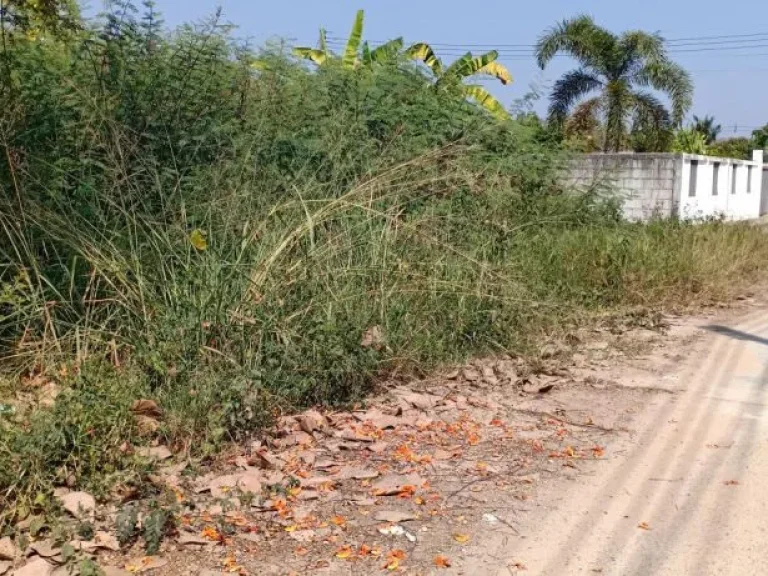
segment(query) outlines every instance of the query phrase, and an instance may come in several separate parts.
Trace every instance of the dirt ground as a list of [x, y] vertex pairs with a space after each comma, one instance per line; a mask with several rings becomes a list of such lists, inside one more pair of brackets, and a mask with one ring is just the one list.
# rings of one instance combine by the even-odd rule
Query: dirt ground
[[[249, 574], [554, 574], [661, 574], [639, 568], [645, 562], [662, 562], [638, 537], [656, 538], [664, 515], [679, 504], [674, 494], [658, 494], [652, 489], [676, 485], [674, 453], [691, 432], [669, 430], [665, 423], [685, 421], [694, 411], [697, 441], [707, 440], [706, 414], [697, 412], [697, 402], [712, 370], [727, 375], [715, 360], [707, 362], [714, 341], [743, 342], [710, 327], [751, 312], [752, 326], [768, 323], [754, 302], [742, 302], [739, 311], [691, 318], [664, 318], [654, 330], [609, 325], [579, 335], [577, 342], [552, 345], [535, 371], [510, 358], [486, 359], [427, 380], [390, 385], [360, 410], [340, 413], [308, 413], [283, 419], [265, 440], [238, 448], [205, 470], [178, 461], [160, 446], [146, 455], [160, 461], [156, 481], [175, 501], [174, 528], [155, 556], [146, 556], [140, 539], [132, 548], [119, 550], [113, 532], [120, 505], [91, 508], [86, 495], [59, 494], [82, 505], [73, 514], [90, 514], [97, 532], [91, 540], [71, 544], [94, 558], [109, 576], [134, 573], [178, 575]], [[22, 575], [70, 573], [60, 563], [61, 551], [42, 540], [22, 554], [4, 558], [0, 540], [0, 571]], [[737, 469], [726, 479], [714, 478], [720, 488], [738, 489]], [[629, 542], [638, 550], [630, 565], [624, 563], [622, 549]], [[648, 461], [661, 440], [669, 443], [668, 451]], [[652, 504], [650, 512], [635, 502], [634, 490]], [[755, 359], [744, 371], [761, 372], [762, 362]], [[625, 468], [637, 459], [643, 466]], [[693, 369], [706, 370], [693, 378]]]

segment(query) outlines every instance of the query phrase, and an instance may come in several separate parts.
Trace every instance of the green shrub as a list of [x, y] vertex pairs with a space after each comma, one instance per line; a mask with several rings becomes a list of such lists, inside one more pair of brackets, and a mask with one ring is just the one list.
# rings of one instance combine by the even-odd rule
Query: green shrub
[[[4, 55], [14, 79], [0, 91], [0, 350], [5, 373], [47, 375], [63, 388], [53, 407], [0, 416], [0, 509], [49, 501], [53, 486], [66, 482], [105, 494], [114, 482], [141, 484], [146, 468], [128, 449], [155, 439], [200, 457], [258, 430], [276, 414], [313, 404], [342, 404], [362, 397], [379, 377], [393, 370], [420, 370], [490, 352], [531, 353], [545, 336], [568, 330], [592, 314], [631, 308], [700, 303], [727, 296], [764, 269], [767, 239], [756, 229], [714, 223], [700, 226], [661, 221], [647, 226], [622, 222], [615, 202], [599, 194], [571, 195], [558, 184], [564, 154], [535, 122], [497, 122], [468, 103], [432, 89], [418, 68], [406, 62], [355, 71], [329, 65], [313, 72], [270, 46], [256, 55], [215, 22], [166, 34], [158, 30], [155, 17], [136, 19], [129, 11], [88, 26], [67, 41], [12, 41]], [[130, 408], [137, 399], [153, 399], [164, 412], [151, 436], [141, 429]], [[377, 326], [383, 341], [364, 344], [364, 335]], [[66, 377], [55, 376], [61, 363], [76, 367]]]

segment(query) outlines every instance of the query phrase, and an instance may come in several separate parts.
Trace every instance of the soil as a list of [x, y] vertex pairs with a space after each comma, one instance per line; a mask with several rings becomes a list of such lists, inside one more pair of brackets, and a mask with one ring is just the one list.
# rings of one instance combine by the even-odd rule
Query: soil
[[[751, 312], [753, 323], [768, 324], [757, 303], [744, 300], [736, 310], [690, 318], [666, 317], [651, 329], [610, 325], [580, 334], [577, 341], [550, 346], [535, 370], [511, 358], [480, 359], [457, 370], [406, 384], [392, 384], [358, 410], [325, 414], [314, 411], [283, 419], [265, 440], [235, 449], [207, 468], [191, 467], [160, 448], [146, 455], [160, 460], [156, 482], [176, 500], [175, 526], [155, 557], [146, 557], [141, 539], [127, 550], [109, 546], [83, 546], [109, 574], [144, 573], [170, 575], [255, 574], [516, 574], [702, 574], [711, 572], [661, 572], [662, 558], [637, 537], [661, 535], [665, 506], [675, 506], [675, 494], [653, 492], [652, 487], [668, 489], [685, 470], [643, 459], [640, 449], [656, 455], [656, 441], [669, 442], [674, 453], [680, 432], [666, 429], [667, 420], [683, 421], [695, 412], [696, 440], [706, 441], [695, 401], [708, 374], [693, 375], [721, 340], [748, 344], [712, 329], [713, 324], [737, 325], [735, 318]], [[93, 524], [105, 538], [114, 532], [114, 520], [120, 506], [113, 504], [96, 509]], [[762, 370], [759, 357], [742, 370], [748, 375]], [[643, 559], [658, 563], [659, 571], [640, 571]], [[621, 551], [628, 541], [637, 553], [628, 561]], [[633, 490], [645, 498], [637, 506]], [[626, 468], [637, 459], [642, 465]]]

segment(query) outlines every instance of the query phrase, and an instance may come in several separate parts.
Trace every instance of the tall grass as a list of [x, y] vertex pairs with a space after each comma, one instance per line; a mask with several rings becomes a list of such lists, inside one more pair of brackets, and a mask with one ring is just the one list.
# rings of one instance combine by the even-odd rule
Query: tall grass
[[[140, 18], [123, 8], [66, 41], [14, 41], [3, 56], [13, 81], [3, 87], [0, 116], [0, 346], [3, 371], [26, 381], [55, 381], [62, 390], [52, 407], [29, 411], [19, 402], [17, 416], [0, 420], [0, 507], [48, 493], [62, 481], [106, 491], [111, 481], [140, 482], [137, 470], [118, 448], [126, 442], [143, 443], [153, 438], [199, 455], [256, 430], [277, 413], [316, 403], [341, 403], [363, 397], [377, 378], [396, 371], [417, 372], [480, 353], [531, 354], [547, 338], [572, 328], [598, 312], [710, 303], [732, 296], [765, 269], [768, 241], [757, 229], [718, 223], [695, 226], [676, 222], [622, 223], [614, 203], [595, 194], [574, 195], [557, 184], [563, 154], [529, 122], [496, 123], [468, 104], [432, 90], [418, 68], [408, 63], [350, 71], [329, 66], [313, 72], [273, 47], [256, 54], [230, 38], [229, 31], [214, 21], [168, 34], [160, 31], [154, 14]], [[154, 398], [165, 412], [160, 428], [147, 434], [129, 413], [138, 398]]]

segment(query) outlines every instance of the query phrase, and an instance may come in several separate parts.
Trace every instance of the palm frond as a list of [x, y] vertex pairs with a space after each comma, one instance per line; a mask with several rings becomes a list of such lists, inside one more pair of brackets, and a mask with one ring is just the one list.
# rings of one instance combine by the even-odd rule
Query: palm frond
[[693, 83], [688, 73], [681, 67], [675, 63], [667, 60], [646, 63], [635, 75], [633, 79], [639, 86], [650, 87], [665, 93], [670, 97], [672, 108], [672, 120], [675, 125], [679, 125], [692, 104], [693, 90]]
[[578, 69], [569, 72], [562, 76], [555, 84], [551, 95], [549, 113], [550, 120], [558, 124], [564, 122], [575, 102], [589, 93], [603, 87], [603, 83], [594, 75], [583, 69]]
[[535, 50], [538, 64], [543, 70], [558, 52], [565, 52], [572, 56], [584, 66], [602, 69], [606, 67], [606, 60], [614, 53], [617, 40], [616, 36], [596, 24], [590, 16], [582, 15], [569, 20], [562, 21], [539, 38]]
[[619, 40], [619, 46], [624, 62], [626, 69], [630, 69], [632, 64], [640, 61], [655, 62], [660, 62], [666, 60], [666, 52], [664, 46], [664, 39], [657, 33], [650, 34], [642, 31], [630, 31], [622, 34]]

